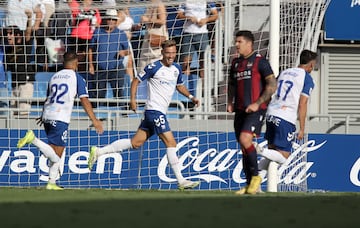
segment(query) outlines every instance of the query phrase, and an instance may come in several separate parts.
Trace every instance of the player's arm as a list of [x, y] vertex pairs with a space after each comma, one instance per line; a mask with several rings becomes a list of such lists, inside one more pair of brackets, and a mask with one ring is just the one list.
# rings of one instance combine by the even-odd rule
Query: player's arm
[[194, 96], [191, 94], [190, 93], [187, 89], [183, 84], [178, 84], [176, 87], [177, 91], [181, 94], [188, 98], [189, 99], [198, 107], [200, 103], [198, 99]]
[[136, 77], [132, 80], [130, 90], [130, 109], [134, 111], [135, 113], [137, 109], [136, 99], [136, 95], [138, 86], [141, 81], [137, 78]]
[[232, 75], [232, 73], [230, 70], [229, 74], [230, 76], [228, 81], [227, 96], [228, 97], [227, 102], [227, 112], [232, 113], [234, 110], [234, 103], [233, 105], [235, 94], [236, 89], [235, 91], [236, 82]]
[[305, 128], [305, 124], [307, 111], [307, 107], [308, 97], [304, 95], [301, 95], [300, 98], [298, 108], [299, 127], [300, 128], [298, 134], [298, 139], [301, 140], [304, 136]]
[[263, 92], [259, 98], [256, 102], [259, 106], [263, 103], [269, 101], [272, 95], [275, 91], [277, 86], [277, 83], [275, 78], [273, 74], [269, 75], [268, 75], [265, 80], [266, 80], [266, 84], [265, 88]]
[[89, 117], [92, 122], [95, 129], [98, 134], [102, 134], [103, 133], [103, 129], [102, 122], [96, 118], [95, 114], [94, 114], [92, 106], [88, 98], [89, 97], [80, 97], [80, 100], [83, 107]]
[[248, 106], [245, 111], [248, 112], [255, 112], [259, 110], [260, 105], [264, 103], [270, 101], [271, 97], [276, 90], [277, 84], [276, 79], [274, 75], [271, 67], [268, 61], [264, 59], [261, 59], [259, 63], [259, 71], [265, 81], [265, 87], [262, 93], [258, 99], [253, 103]]

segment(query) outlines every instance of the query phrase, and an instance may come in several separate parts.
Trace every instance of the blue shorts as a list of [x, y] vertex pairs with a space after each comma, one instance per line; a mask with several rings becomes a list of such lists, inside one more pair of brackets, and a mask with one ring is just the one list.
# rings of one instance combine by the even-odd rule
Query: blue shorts
[[260, 111], [249, 113], [244, 112], [246, 111], [236, 111], [235, 113], [234, 126], [236, 137], [236, 138], [239, 142], [239, 139], [241, 132], [247, 132], [251, 134], [256, 134], [256, 136], [259, 136], [261, 132], [261, 128], [264, 121], [265, 117], [266, 110], [258, 110]]
[[144, 114], [144, 118], [141, 122], [139, 128], [143, 130], [148, 132], [150, 136], [154, 134], [158, 134], [156, 135], [170, 131], [170, 127], [166, 115], [158, 111], [152, 110], [146, 110]]
[[44, 123], [44, 128], [47, 135], [48, 141], [48, 143], [57, 146], [61, 146], [65, 147], [67, 143], [68, 135], [68, 128], [69, 124], [64, 122], [53, 120], [45, 120]]
[[198, 34], [184, 33], [182, 38], [181, 47], [181, 58], [183, 61], [184, 56], [191, 56], [196, 52], [200, 53], [204, 52], [207, 47], [209, 43], [208, 33]]
[[292, 143], [294, 139], [295, 135], [296, 127], [295, 125], [287, 121], [275, 116], [270, 115], [266, 115], [266, 128], [265, 137], [268, 141], [268, 145], [272, 145], [276, 147], [276, 149], [282, 150], [287, 152], [291, 152], [292, 150]]

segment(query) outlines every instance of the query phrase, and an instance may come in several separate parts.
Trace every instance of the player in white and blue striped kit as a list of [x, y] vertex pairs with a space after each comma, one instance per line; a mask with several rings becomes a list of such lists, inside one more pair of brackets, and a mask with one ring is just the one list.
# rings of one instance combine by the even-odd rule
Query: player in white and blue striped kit
[[42, 116], [37, 119], [39, 125], [44, 124], [44, 128], [48, 139], [48, 144], [35, 136], [32, 130], [27, 131], [26, 135], [18, 141], [17, 147], [21, 148], [26, 144], [33, 144], [38, 147], [41, 152], [50, 160], [49, 175], [49, 180], [46, 189], [53, 190], [61, 190], [62, 188], [56, 185], [56, 179], [60, 171], [60, 160], [67, 142], [68, 132], [68, 127], [70, 122], [75, 96], [78, 96], [84, 109], [90, 118], [97, 133], [102, 134], [103, 130], [102, 122], [97, 119], [93, 111], [92, 106], [88, 98], [88, 93], [85, 80], [76, 72], [78, 65], [78, 59], [76, 53], [70, 52], [64, 53], [64, 69], [54, 74], [51, 78], [48, 84], [47, 97], [44, 104]]
[[314, 83], [310, 74], [316, 64], [317, 54], [314, 52], [307, 50], [303, 50], [300, 55], [300, 63], [298, 67], [294, 68], [290, 68], [282, 71], [277, 79], [277, 90], [268, 107], [266, 118], [266, 128], [265, 137], [268, 141], [268, 148], [260, 148], [257, 144], [258, 153], [264, 157], [259, 163], [259, 169], [266, 170], [270, 161], [274, 161], [282, 165], [290, 155], [293, 141], [295, 137], [297, 119], [299, 119], [299, 130], [297, 136], [299, 140], [303, 139], [305, 130], [305, 124], [308, 99], [314, 87]]
[[192, 96], [183, 84], [181, 67], [174, 61], [176, 57], [176, 42], [172, 40], [167, 40], [162, 43], [162, 60], [156, 61], [146, 66], [144, 70], [132, 81], [131, 86], [130, 108], [135, 112], [137, 108], [135, 99], [138, 85], [142, 81], [147, 80], [148, 85], [147, 102], [146, 101], [144, 116], [136, 133], [131, 139], [120, 139], [102, 148], [96, 147], [91, 147], [88, 163], [90, 171], [94, 163], [99, 156], [109, 153], [121, 152], [126, 149], [135, 148], [139, 148], [149, 138], [154, 134], [157, 134], [167, 147], [166, 152], [169, 164], [174, 172], [178, 182], [178, 189], [195, 188], [200, 182], [194, 182], [186, 179], [182, 176], [178, 157], [177, 156], [176, 141], [171, 131], [166, 115], [172, 96], [176, 89], [183, 95], [189, 98], [195, 105], [199, 105], [199, 100]]

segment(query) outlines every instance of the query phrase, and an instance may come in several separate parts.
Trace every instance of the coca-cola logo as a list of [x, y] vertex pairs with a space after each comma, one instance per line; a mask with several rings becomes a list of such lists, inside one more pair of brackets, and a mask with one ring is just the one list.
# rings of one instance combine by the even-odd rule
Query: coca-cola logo
[[[188, 148], [179, 158], [181, 171], [191, 167], [195, 174], [186, 177], [186, 179], [199, 179], [209, 183], [214, 181], [218, 181], [226, 184], [230, 181], [237, 183], [245, 183], [246, 181], [241, 174], [243, 170], [242, 159], [237, 159], [237, 155], [242, 153], [237, 149], [226, 149], [222, 151], [218, 151], [214, 148], [210, 148], [201, 153], [199, 149], [200, 138], [196, 137], [189, 137], [179, 142], [177, 146], [177, 151], [182, 151], [185, 147]], [[294, 151], [284, 164], [278, 167], [278, 174], [280, 178], [280, 183], [291, 184], [289, 183], [299, 184], [308, 178], [311, 174], [309, 171], [313, 163], [306, 160], [307, 153], [317, 150], [327, 142], [325, 141], [317, 145], [313, 139], [301, 145], [295, 144], [293, 145]], [[166, 182], [174, 182], [177, 180], [168, 176], [166, 170], [168, 163], [166, 155], [160, 161], [157, 172], [160, 179]], [[224, 179], [221, 174], [223, 172], [227, 172], [232, 171], [231, 178]], [[259, 146], [266, 146], [267, 141], [262, 142]], [[266, 182], [266, 177], [262, 180]]]
[[358, 158], [352, 167], [350, 171], [350, 180], [354, 185], [359, 186], [360, 186], [359, 174], [360, 172], [360, 158]]

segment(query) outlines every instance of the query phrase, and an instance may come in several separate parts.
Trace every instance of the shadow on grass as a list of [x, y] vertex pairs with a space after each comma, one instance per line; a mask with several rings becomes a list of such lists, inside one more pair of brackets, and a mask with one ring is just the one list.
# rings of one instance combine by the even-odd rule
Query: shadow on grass
[[0, 203], [0, 209], [1, 227], [29, 227], [48, 228], [61, 227], [65, 228], [72, 227], [132, 227], [167, 227], [171, 228], [182, 227], [273, 227], [315, 227], [342, 227], [358, 227], [358, 217], [360, 210], [360, 197], [311, 197], [307, 198], [299, 197], [249, 197], [244, 197], [192, 198], [146, 199], [111, 199], [91, 201], [42, 203], [38, 202], [4, 203]]

